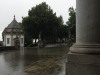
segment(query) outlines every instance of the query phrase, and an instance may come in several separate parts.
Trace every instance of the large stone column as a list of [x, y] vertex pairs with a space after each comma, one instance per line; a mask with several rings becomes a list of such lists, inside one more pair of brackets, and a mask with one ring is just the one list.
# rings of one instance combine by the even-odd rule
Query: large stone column
[[77, 6], [76, 11], [76, 44], [73, 45], [70, 49], [71, 52], [80, 53], [100, 53], [100, 0], [77, 0], [76, 3], [76, 8]]
[[66, 66], [66, 75], [100, 75], [100, 0], [76, 0], [76, 28], [76, 43], [71, 47], [69, 52], [68, 55]]

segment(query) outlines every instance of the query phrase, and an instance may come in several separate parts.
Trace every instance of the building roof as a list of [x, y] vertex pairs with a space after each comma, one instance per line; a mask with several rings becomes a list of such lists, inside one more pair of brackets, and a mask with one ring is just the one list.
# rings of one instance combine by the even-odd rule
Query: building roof
[[18, 22], [16, 21], [15, 16], [14, 14], [14, 18], [13, 21], [5, 28], [11, 28], [9, 29], [16, 28], [21, 28]]
[[3, 36], [5, 34], [9, 34], [13, 33], [14, 34], [19, 33], [23, 33], [23, 31], [20, 24], [16, 21], [15, 16], [14, 14], [14, 18], [12, 22], [6, 27], [2, 33]]

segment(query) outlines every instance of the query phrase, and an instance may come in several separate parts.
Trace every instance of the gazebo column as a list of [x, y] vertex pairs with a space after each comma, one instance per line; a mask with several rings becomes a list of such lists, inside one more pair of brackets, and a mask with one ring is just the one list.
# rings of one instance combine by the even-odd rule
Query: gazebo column
[[68, 55], [68, 60], [66, 66], [66, 75], [100, 75], [100, 54], [99, 56], [100, 52], [100, 0], [76, 0], [76, 43], [71, 47], [69, 52]]

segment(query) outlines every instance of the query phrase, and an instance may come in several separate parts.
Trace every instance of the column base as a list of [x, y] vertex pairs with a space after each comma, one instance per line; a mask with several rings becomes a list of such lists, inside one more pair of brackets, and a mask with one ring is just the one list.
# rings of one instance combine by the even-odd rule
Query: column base
[[71, 48], [70, 46], [70, 50], [72, 53], [76, 53], [89, 54], [100, 54], [100, 44], [93, 44], [95, 45], [91, 44], [80, 45], [78, 44], [74, 44]]
[[100, 55], [86, 54], [78, 54], [69, 52], [68, 55], [68, 60], [66, 64], [66, 75], [100, 75]]

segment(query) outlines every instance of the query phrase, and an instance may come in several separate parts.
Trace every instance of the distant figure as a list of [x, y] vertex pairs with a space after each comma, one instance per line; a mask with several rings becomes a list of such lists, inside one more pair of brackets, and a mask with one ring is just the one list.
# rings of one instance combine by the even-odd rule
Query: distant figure
[[16, 47], [20, 47], [20, 42], [18, 37], [16, 37], [15, 40], [15, 45]]

